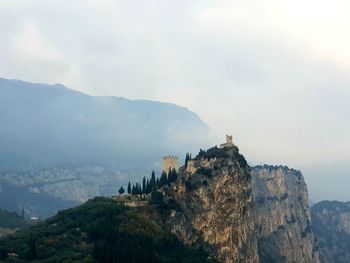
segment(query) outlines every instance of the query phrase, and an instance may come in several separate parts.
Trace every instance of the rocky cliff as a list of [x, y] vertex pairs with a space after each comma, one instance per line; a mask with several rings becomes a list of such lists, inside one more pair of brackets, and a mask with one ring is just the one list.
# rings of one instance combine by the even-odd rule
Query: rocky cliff
[[256, 235], [255, 214], [253, 203], [252, 187], [250, 169], [243, 156], [239, 154], [238, 148], [234, 146], [221, 149], [214, 147], [205, 152], [201, 151], [195, 159], [190, 161], [186, 167], [181, 168], [177, 184], [173, 185], [171, 189], [163, 190], [169, 203], [174, 203], [168, 223], [172, 232], [178, 236], [185, 244], [200, 245], [217, 257], [222, 262], [247, 262], [251, 263], [258, 262], [257, 244], [258, 240]]
[[256, 216], [259, 237], [258, 248], [260, 262], [280, 262], [296, 262], [301, 263], [318, 262], [318, 255], [313, 250], [314, 237], [311, 228], [311, 217], [308, 202], [308, 194], [306, 185], [301, 172], [282, 166], [271, 166], [266, 165], [254, 167], [251, 172], [253, 185], [254, 200], [257, 217]]
[[311, 227], [311, 217], [308, 202], [308, 195], [307, 188], [302, 175], [299, 171], [280, 166], [259, 166], [250, 168], [236, 146], [230, 146], [222, 148], [213, 147], [207, 151], [201, 151], [195, 159], [188, 162], [187, 166], [180, 169], [178, 181], [170, 187], [162, 190], [165, 198], [172, 208], [168, 224], [173, 232], [186, 244], [199, 245], [204, 247], [222, 262], [255, 262], [302, 263], [319, 262], [318, 253], [314, 251], [314, 238]]
[[350, 202], [328, 201], [323, 201], [312, 206], [311, 210], [312, 212], [313, 224], [312, 224], [314, 233], [318, 241], [316, 245], [319, 250], [321, 262], [324, 263], [341, 263], [350, 262]]

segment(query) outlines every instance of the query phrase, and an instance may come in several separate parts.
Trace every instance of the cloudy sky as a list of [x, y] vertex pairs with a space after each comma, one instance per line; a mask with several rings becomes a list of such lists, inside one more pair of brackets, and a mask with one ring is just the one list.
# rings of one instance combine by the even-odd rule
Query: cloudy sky
[[311, 192], [311, 198], [315, 200], [322, 198], [350, 200], [346, 182], [350, 183], [350, 173], [348, 167], [350, 160], [350, 3], [346, 0], [232, 0], [228, 1], [150, 0], [136, 1], [88, 0], [63, 1], [45, 0], [0, 0], [0, 77], [15, 78], [34, 82], [59, 83], [92, 95], [107, 95], [122, 96], [134, 99], [146, 99], [166, 101], [185, 106], [196, 112], [221, 136], [227, 133], [232, 133], [238, 146], [251, 163], [285, 164], [303, 170]]

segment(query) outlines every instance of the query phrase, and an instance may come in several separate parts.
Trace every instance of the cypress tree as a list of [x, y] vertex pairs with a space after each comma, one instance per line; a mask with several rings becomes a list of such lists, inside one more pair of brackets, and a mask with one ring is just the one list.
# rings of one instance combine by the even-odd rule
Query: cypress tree
[[189, 159], [189, 153], [186, 153], [185, 162], [185, 167], [187, 167]]
[[150, 188], [151, 191], [156, 188], [156, 182], [155, 173], [153, 170], [152, 173], [150, 183], [150, 187], [151, 189]]
[[177, 173], [175, 169], [173, 169], [169, 172], [168, 179], [168, 185], [172, 184], [171, 183], [176, 181], [177, 179]]
[[128, 194], [131, 194], [131, 185], [130, 181], [129, 181], [127, 189]]
[[160, 187], [161, 187], [167, 184], [168, 180], [167, 177], [166, 172], [163, 171], [160, 178]]
[[136, 194], [141, 194], [142, 190], [141, 189], [141, 185], [138, 183], [136, 183]]
[[150, 189], [150, 183], [148, 178], [147, 177], [146, 184], [146, 192], [147, 194], [151, 192]]
[[142, 193], [146, 193], [146, 177], [143, 177], [142, 186]]

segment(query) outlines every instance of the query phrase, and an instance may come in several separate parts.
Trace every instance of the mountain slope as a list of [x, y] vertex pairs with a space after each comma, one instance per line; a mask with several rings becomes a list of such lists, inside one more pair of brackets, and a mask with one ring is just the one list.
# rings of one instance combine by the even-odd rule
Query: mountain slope
[[0, 152], [0, 168], [4, 169], [40, 167], [49, 164], [80, 164], [84, 163], [110, 165], [116, 165], [120, 167], [139, 167], [151, 166], [165, 154], [178, 154], [185, 149], [190, 151], [208, 142], [211, 131], [196, 114], [187, 109], [173, 104], [112, 97], [93, 97], [68, 89], [61, 85], [34, 84], [17, 80], [0, 79]]
[[198, 248], [192, 248], [184, 245], [164, 228], [161, 218], [151, 206], [129, 207], [122, 202], [118, 202], [105, 198], [96, 198], [78, 207], [60, 212], [55, 216], [29, 229], [22, 230], [0, 241], [0, 262], [99, 262], [103, 263], [116, 262], [182, 262], [186, 263], [213, 262], [204, 251]]

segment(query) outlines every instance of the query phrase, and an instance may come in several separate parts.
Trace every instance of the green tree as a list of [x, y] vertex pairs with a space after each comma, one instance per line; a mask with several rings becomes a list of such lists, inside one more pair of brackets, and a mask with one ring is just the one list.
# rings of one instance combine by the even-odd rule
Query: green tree
[[160, 187], [161, 187], [167, 184], [168, 182], [167, 175], [165, 171], [163, 171], [160, 178]]
[[131, 185], [130, 181], [129, 181], [127, 189], [128, 194], [131, 194]]
[[118, 191], [121, 196], [125, 191], [122, 185]]
[[173, 169], [169, 172], [168, 177], [168, 184], [170, 185], [171, 183], [176, 181], [177, 179], [177, 173], [175, 169]]
[[152, 173], [150, 181], [150, 190], [153, 191], [151, 190], [156, 189], [156, 182], [155, 173], [153, 170]]
[[148, 178], [147, 177], [146, 184], [146, 193], [149, 194], [151, 192], [150, 187], [150, 183]]
[[187, 167], [189, 159], [190, 158], [189, 153], [186, 153], [185, 162], [185, 167]]
[[146, 177], [143, 177], [142, 186], [142, 192], [143, 194], [146, 193]]
[[37, 255], [37, 250], [35, 240], [33, 237], [33, 235], [31, 232], [30, 237], [28, 241], [28, 253], [26, 259], [31, 260], [32, 260], [36, 259]]
[[150, 199], [151, 204], [160, 205], [164, 204], [164, 199], [162, 193], [157, 190], [153, 190], [151, 194], [151, 201]]

